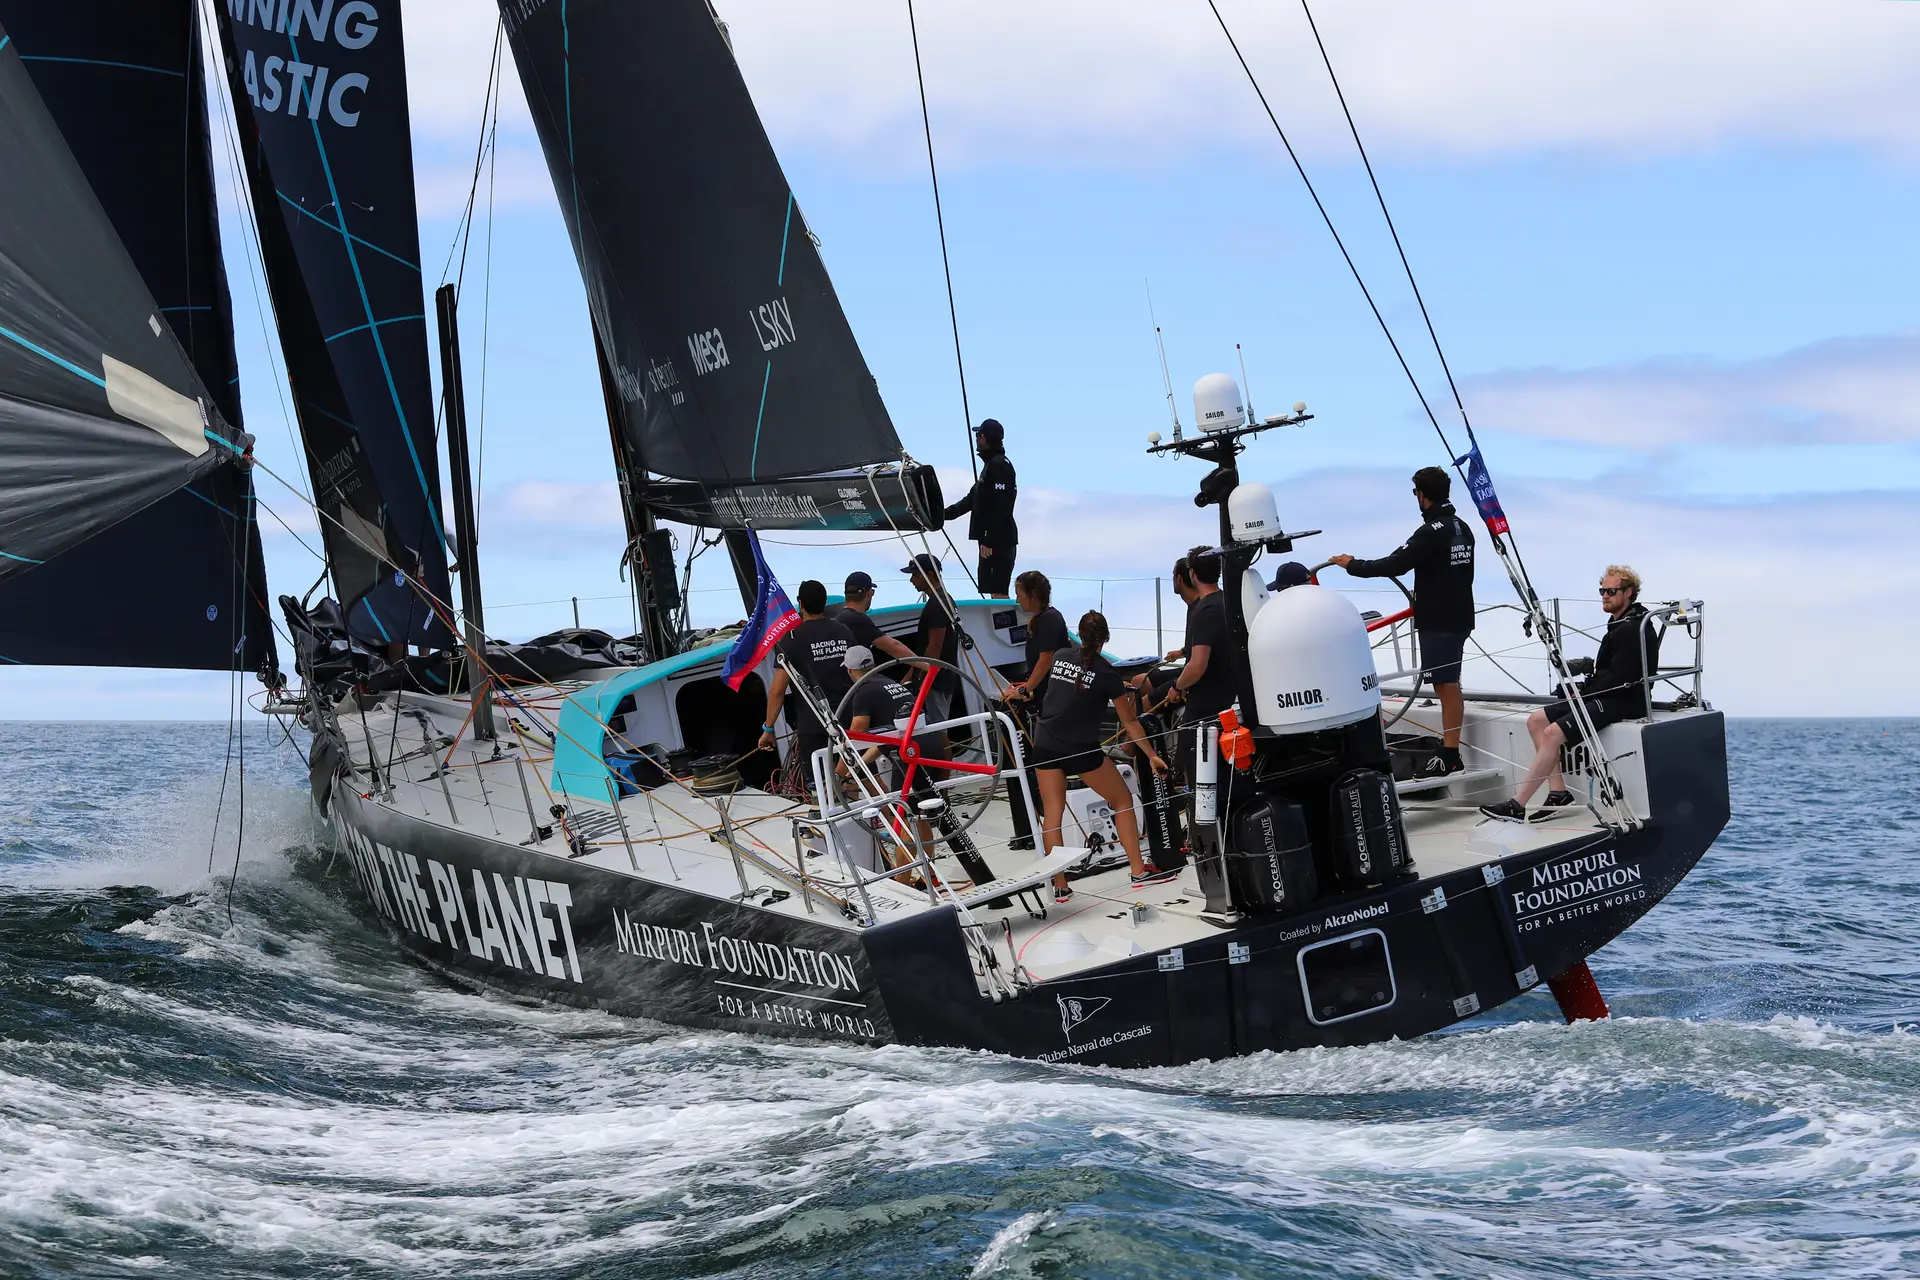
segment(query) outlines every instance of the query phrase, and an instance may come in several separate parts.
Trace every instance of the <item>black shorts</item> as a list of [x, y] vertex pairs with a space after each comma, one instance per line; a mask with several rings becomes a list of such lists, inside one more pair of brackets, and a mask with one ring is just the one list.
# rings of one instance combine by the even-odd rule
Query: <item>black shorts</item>
[[1432, 685], [1456, 685], [1460, 683], [1464, 649], [1470, 633], [1433, 630], [1419, 630], [1418, 635], [1423, 674]]
[[[1561, 700], [1548, 705], [1545, 710], [1549, 722], [1561, 726], [1568, 747], [1578, 745], [1585, 739], [1583, 729], [1569, 701]], [[1627, 718], [1601, 700], [1587, 698], [1586, 706], [1596, 732]]]
[[1059, 769], [1071, 776], [1084, 776], [1095, 771], [1110, 760], [1103, 750], [1096, 746], [1090, 750], [1057, 754], [1041, 750], [1036, 751], [1036, 769]]

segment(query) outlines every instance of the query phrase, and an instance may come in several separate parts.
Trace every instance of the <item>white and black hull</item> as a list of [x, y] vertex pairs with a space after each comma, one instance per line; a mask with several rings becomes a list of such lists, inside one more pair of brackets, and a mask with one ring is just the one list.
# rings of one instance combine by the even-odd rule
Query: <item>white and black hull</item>
[[357, 870], [364, 907], [408, 950], [447, 975], [518, 995], [693, 1027], [861, 1042], [963, 1047], [1051, 1061], [1138, 1067], [1323, 1045], [1348, 1045], [1426, 1034], [1498, 1005], [1572, 967], [1617, 936], [1681, 882], [1729, 818], [1723, 716], [1702, 712], [1646, 724], [1640, 734], [1647, 820], [1632, 831], [1591, 830], [1514, 855], [1369, 891], [1325, 895], [1300, 911], [1250, 918], [1201, 940], [1042, 980], [1010, 999], [984, 997], [956, 910], [939, 907], [855, 930], [824, 900], [812, 918], [616, 872], [396, 810], [356, 793], [345, 776], [333, 790], [332, 818]]

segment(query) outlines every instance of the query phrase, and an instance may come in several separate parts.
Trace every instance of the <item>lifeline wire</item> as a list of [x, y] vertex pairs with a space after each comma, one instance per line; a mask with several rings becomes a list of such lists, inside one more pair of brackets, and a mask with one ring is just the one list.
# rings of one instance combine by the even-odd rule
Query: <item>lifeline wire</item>
[[915, 64], [931, 180], [955, 350], [956, 362], [963, 405], [963, 415], [968, 445], [967, 454], [975, 481], [979, 480], [979, 468], [973, 449], [973, 427], [965, 380], [954, 292], [930, 127], [930, 121], [912, 0], [907, 0], [906, 5]]

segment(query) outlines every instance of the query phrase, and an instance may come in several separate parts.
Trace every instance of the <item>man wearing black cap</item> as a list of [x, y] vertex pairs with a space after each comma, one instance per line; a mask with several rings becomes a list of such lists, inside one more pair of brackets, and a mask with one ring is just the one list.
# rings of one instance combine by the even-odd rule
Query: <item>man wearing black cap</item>
[[1017, 551], [1018, 533], [1014, 515], [1017, 490], [1015, 470], [1004, 450], [1004, 429], [996, 419], [984, 419], [975, 431], [977, 451], [983, 463], [980, 475], [965, 497], [945, 509], [943, 518], [950, 520], [971, 512], [967, 537], [979, 543], [978, 587], [985, 597], [1008, 597]]
[[1402, 546], [1381, 560], [1360, 560], [1344, 553], [1330, 559], [1355, 577], [1394, 577], [1413, 570], [1414, 620], [1424, 674], [1431, 682], [1440, 703], [1443, 744], [1439, 757], [1422, 760], [1416, 766], [1417, 776], [1436, 776], [1463, 770], [1459, 746], [1465, 714], [1460, 672], [1464, 649], [1475, 623], [1473, 590], [1475, 536], [1449, 501], [1451, 477], [1441, 468], [1429, 466], [1416, 471], [1411, 481], [1424, 522]]
[[[869, 615], [875, 593], [875, 581], [864, 571], [855, 571], [846, 578], [843, 589], [845, 604], [832, 616], [853, 635], [854, 642], [890, 659], [910, 659], [916, 655], [902, 642], [882, 632]], [[901, 681], [907, 677], [907, 672], [896, 669], [891, 677]]]
[[[941, 580], [941, 561], [932, 553], [920, 553], [902, 568], [915, 588], [926, 596], [914, 647], [919, 656], [939, 660], [957, 667], [960, 645], [958, 622], [953, 603]], [[961, 684], [957, 670], [939, 669], [932, 676], [934, 684], [923, 706], [923, 718], [930, 722], [940, 721], [958, 713]]]

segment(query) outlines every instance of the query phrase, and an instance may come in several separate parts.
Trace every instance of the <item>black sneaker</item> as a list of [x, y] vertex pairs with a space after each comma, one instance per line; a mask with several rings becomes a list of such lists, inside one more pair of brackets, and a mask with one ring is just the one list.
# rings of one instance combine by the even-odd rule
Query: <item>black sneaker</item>
[[1073, 891], [1070, 886], [1056, 886], [1054, 890], [1054, 905], [1061, 905], [1067, 903], [1071, 900]]
[[1036, 847], [1034, 838], [1030, 836], [1015, 836], [1009, 840], [1007, 846], [1010, 850], [1025, 851], [1033, 851]]
[[1445, 765], [1444, 773], [1456, 773], [1465, 771], [1465, 767], [1459, 748], [1450, 748], [1442, 747], [1440, 753]]
[[1178, 878], [1178, 871], [1162, 871], [1151, 863], [1147, 863], [1143, 872], [1132, 876], [1130, 882], [1131, 887], [1138, 888], [1170, 882]]
[[1443, 749], [1416, 758], [1414, 765], [1414, 777], [1423, 779], [1443, 777], [1452, 770]]
[[1480, 811], [1489, 818], [1512, 822], [1527, 822], [1527, 812], [1524, 806], [1511, 798], [1497, 804], [1480, 806]]
[[1543, 807], [1550, 808], [1568, 807], [1576, 804], [1576, 798], [1570, 791], [1562, 790], [1555, 790], [1549, 792], [1543, 801]]

